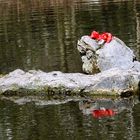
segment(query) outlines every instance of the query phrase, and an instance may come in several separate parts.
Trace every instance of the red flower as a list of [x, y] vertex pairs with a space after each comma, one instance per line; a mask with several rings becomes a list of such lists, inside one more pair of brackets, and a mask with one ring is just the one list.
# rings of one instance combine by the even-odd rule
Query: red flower
[[98, 40], [100, 35], [99, 34], [98, 32], [94, 31], [93, 31], [90, 36], [92, 39], [97, 39]]
[[102, 38], [105, 42], [109, 43], [112, 39], [112, 34], [107, 32], [106, 32], [102, 34], [101, 35], [101, 40]]
[[92, 116], [96, 118], [108, 117], [109, 116], [110, 117], [115, 115], [117, 113], [111, 109], [101, 109], [99, 110], [95, 110], [92, 112]]
[[90, 36], [92, 39], [101, 40], [103, 39], [106, 43], [109, 43], [112, 39], [112, 34], [107, 32], [101, 34], [97, 33], [99, 32], [93, 31]]
[[109, 43], [112, 39], [112, 34], [111, 33], [107, 33], [108, 37], [107, 36], [107, 41], [105, 42]]

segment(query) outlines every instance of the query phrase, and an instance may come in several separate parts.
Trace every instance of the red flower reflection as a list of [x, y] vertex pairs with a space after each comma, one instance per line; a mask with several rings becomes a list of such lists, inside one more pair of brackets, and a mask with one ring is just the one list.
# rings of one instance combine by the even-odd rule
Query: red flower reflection
[[117, 113], [113, 110], [111, 109], [102, 109], [98, 110], [93, 110], [92, 112], [92, 116], [95, 118], [110, 117], [113, 116]]

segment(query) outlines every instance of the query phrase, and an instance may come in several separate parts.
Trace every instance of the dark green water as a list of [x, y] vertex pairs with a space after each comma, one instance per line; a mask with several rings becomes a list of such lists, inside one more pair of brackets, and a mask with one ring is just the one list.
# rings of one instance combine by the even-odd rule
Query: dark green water
[[[83, 35], [90, 34], [93, 29], [101, 32], [106, 31], [110, 32], [121, 39], [132, 49], [136, 55], [138, 60], [140, 60], [140, 0], [60, 0], [0, 0], [0, 74], [4, 73], [8, 73], [18, 68], [25, 70], [36, 69], [36, 70], [40, 69], [47, 72], [57, 70], [65, 72], [81, 72], [81, 61], [76, 46], [77, 40]], [[42, 105], [31, 102], [20, 105], [9, 101], [1, 100], [0, 103], [0, 140], [51, 140], [55, 139], [66, 140], [79, 140], [83, 139], [106, 140], [140, 140], [140, 125], [139, 121], [140, 115], [140, 103], [135, 104], [131, 102], [129, 107], [129, 102], [125, 103], [120, 107], [116, 107], [117, 114], [113, 116], [102, 118], [95, 118], [89, 113], [82, 110], [79, 106], [79, 102], [73, 101], [64, 104], [54, 105]], [[103, 108], [106, 104], [102, 106]]]
[[[140, 120], [139, 122], [140, 114], [140, 109], [139, 111], [140, 104], [133, 104], [137, 100], [108, 101], [104, 100], [102, 101], [98, 100], [98, 101], [94, 100], [92, 103], [88, 102], [76, 101], [71, 101], [67, 103], [54, 105], [47, 102], [39, 102], [41, 103], [30, 102], [22, 104], [21, 100], [15, 103], [9, 101], [1, 100], [0, 103], [0, 139], [3, 140], [86, 140], [84, 139], [91, 140], [99, 140], [97, 139], [104, 140], [139, 140], [140, 136]], [[92, 116], [91, 111], [100, 107], [108, 107], [113, 109], [114, 108], [117, 113], [115, 115], [101, 118], [101, 117], [96, 118]]]
[[107, 31], [112, 33], [124, 41], [128, 46], [132, 48], [137, 56], [138, 60], [140, 60], [140, 0], [123, 0], [121, 3], [121, 0], [104, 0], [38, 0], [0, 0], [0, 73], [7, 73], [14, 70], [18, 68], [25, 70], [36, 69], [40, 69], [44, 71], [50, 71], [59, 70], [65, 72], [81, 72], [81, 62], [76, 46], [77, 41], [81, 36], [86, 34], [90, 34], [92, 30], [96, 30], [102, 32]]

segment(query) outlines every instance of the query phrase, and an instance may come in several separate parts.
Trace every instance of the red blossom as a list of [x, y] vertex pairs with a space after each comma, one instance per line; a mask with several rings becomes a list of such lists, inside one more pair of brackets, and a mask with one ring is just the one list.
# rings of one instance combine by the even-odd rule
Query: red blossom
[[95, 39], [99, 41], [99, 40], [103, 40], [107, 43], [109, 43], [112, 39], [112, 34], [107, 32], [100, 34], [96, 31], [93, 31], [90, 36], [92, 39]]
[[97, 31], [93, 31], [90, 36], [92, 39], [97, 39], [98, 41], [99, 36], [100, 36], [98, 32]]
[[92, 116], [95, 118], [97, 118], [108, 117], [109, 116], [110, 117], [115, 115], [116, 113], [114, 110], [110, 109], [101, 109], [99, 110], [95, 110], [92, 112]]

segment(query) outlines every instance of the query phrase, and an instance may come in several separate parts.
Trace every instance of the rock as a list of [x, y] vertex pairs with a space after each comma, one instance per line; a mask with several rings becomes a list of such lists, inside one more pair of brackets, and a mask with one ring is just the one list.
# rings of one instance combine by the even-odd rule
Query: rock
[[132, 50], [127, 47], [122, 41], [115, 37], [114, 36], [110, 43], [106, 43], [102, 44], [102, 42], [97, 42], [96, 40], [92, 39], [88, 36], [83, 36], [79, 42], [77, 47], [81, 55], [82, 60], [83, 64], [83, 71], [90, 74], [97, 73], [93, 75], [89, 75], [78, 73], [64, 73], [57, 71], [46, 73], [42, 71], [38, 71], [32, 70], [25, 72], [19, 69], [16, 70], [4, 76], [0, 77], [0, 94], [5, 96], [20, 95], [24, 96], [28, 95], [36, 95], [55, 96], [56, 99], [59, 96], [63, 97], [68, 96], [78, 96], [82, 97], [84, 96], [89, 97], [97, 95], [104, 96], [129, 96], [135, 93], [139, 94], [140, 88], [140, 62], [136, 61], [135, 56]]
[[119, 94], [119, 90], [123, 91], [124, 92], [126, 88], [126, 93], [128, 93], [127, 91], [132, 91], [134, 90], [132, 85], [138, 85], [134, 87], [139, 91], [139, 87], [140, 79], [139, 72], [140, 74], [140, 62], [136, 61], [136, 58], [132, 50], [125, 45], [125, 43], [118, 38], [117, 37], [113, 37], [111, 41], [108, 43], [104, 42], [106, 41], [92, 39], [90, 36], [83, 36], [80, 40], [79, 42], [78, 40], [77, 48], [81, 55], [81, 57], [83, 64], [82, 68], [85, 73], [91, 74], [100, 73], [95, 76], [96, 77], [98, 75], [100, 80], [92, 87], [92, 85], [90, 89], [88, 86], [87, 92], [99, 90], [104, 89], [102, 90], [114, 91], [114, 90], [118, 92]]
[[138, 89], [138, 85], [140, 80], [140, 72], [138, 72], [131, 70], [126, 70], [115, 68], [113, 68], [94, 75], [87, 75], [79, 73], [62, 73], [57, 71], [55, 72], [46, 73], [42, 71], [33, 71], [25, 72], [19, 69], [12, 72], [0, 78], [0, 91], [1, 95], [10, 95], [10, 96], [15, 94], [17, 95], [21, 93], [26, 96], [27, 95], [31, 94], [32, 95], [36, 94], [37, 95], [41, 94], [48, 95], [48, 94], [55, 95], [84, 96], [105, 95], [105, 96], [110, 95], [116, 95], [114, 96], [123, 95], [127, 96], [131, 94], [130, 93], [134, 92]]
[[[83, 67], [83, 71], [91, 74], [95, 73], [95, 69], [97, 69], [102, 72], [103, 71], [113, 68], [117, 68], [126, 70], [131, 69], [138, 71], [140, 70], [140, 63], [137, 61], [135, 61], [135, 56], [132, 50], [125, 45], [125, 43], [116, 37], [113, 37], [112, 41], [110, 43], [106, 43], [102, 45], [98, 44], [96, 40], [92, 39], [88, 36], [83, 36], [79, 42], [78, 40], [78, 47], [77, 47], [82, 56]], [[90, 51], [90, 56], [89, 58], [88, 51]], [[83, 57], [85, 58], [83, 62]], [[82, 49], [83, 48], [85, 49]]]

